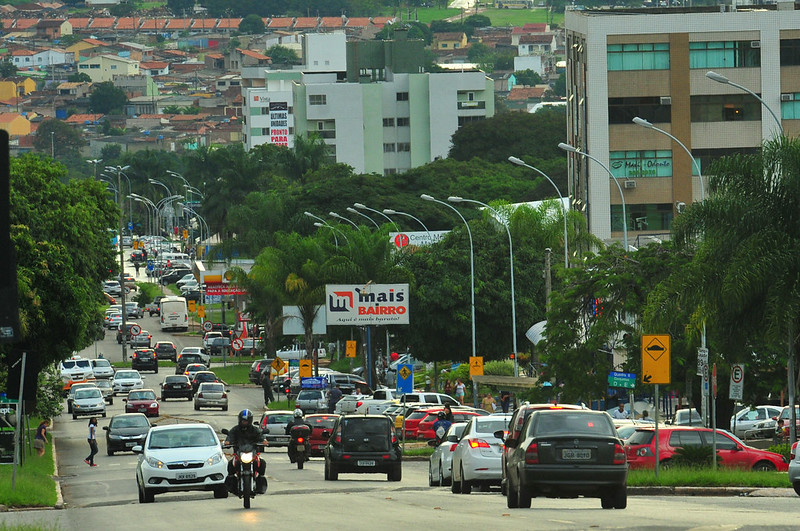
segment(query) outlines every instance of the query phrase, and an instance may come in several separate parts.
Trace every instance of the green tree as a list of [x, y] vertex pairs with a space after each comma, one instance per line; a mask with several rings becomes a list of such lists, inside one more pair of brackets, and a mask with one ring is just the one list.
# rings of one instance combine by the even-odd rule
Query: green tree
[[265, 31], [265, 25], [261, 17], [256, 14], [250, 14], [243, 18], [239, 26], [239, 32], [242, 34], [252, 34], [250, 35], [263, 34]]
[[328, 147], [324, 140], [315, 133], [307, 137], [300, 135], [295, 135], [294, 145], [293, 149], [285, 152], [286, 155], [285, 164], [289, 177], [297, 181], [302, 181], [308, 172], [317, 170], [325, 164], [328, 154]]
[[88, 74], [81, 72], [77, 72], [72, 74], [68, 77], [68, 82], [86, 82], [91, 83], [92, 81]]
[[62, 121], [54, 118], [49, 118], [41, 122], [37, 130], [33, 145], [35, 150], [50, 155], [52, 150], [56, 157], [61, 157], [79, 150], [85, 143], [80, 131], [71, 127]]
[[540, 75], [536, 72], [527, 68], [526, 70], [513, 72], [517, 82], [521, 85], [532, 86], [537, 85], [542, 83], [542, 79]]
[[281, 45], [273, 45], [266, 50], [265, 55], [271, 58], [273, 64], [292, 65], [296, 65], [301, 63], [301, 61], [297, 54], [294, 50]]
[[566, 97], [566, 73], [561, 73], [558, 79], [554, 82], [553, 87], [554, 92], [557, 96]]
[[0, 78], [4, 78], [11, 77], [17, 75], [18, 70], [16, 66], [9, 60], [0, 61]]
[[466, 26], [473, 28], [479, 28], [492, 26], [490, 18], [484, 15], [480, 14], [474, 14], [476, 15], [471, 15], [465, 18], [463, 24]]
[[175, 17], [191, 16], [192, 11], [195, 3], [194, 0], [167, 0], [166, 4], [168, 8], [172, 13]]
[[114, 86], [112, 82], [102, 82], [95, 85], [90, 96], [89, 107], [91, 112], [103, 114], [116, 113], [121, 113], [128, 100], [124, 91]]

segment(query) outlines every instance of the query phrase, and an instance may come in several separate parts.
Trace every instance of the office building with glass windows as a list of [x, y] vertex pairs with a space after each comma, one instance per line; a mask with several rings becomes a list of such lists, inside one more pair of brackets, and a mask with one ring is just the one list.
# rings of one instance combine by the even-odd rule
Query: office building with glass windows
[[[632, 118], [639, 116], [683, 142], [699, 165], [706, 185], [711, 162], [728, 154], [757, 152], [763, 142], [779, 134], [778, 120], [789, 137], [800, 132], [800, 13], [791, 1], [769, 5], [567, 11], [566, 18], [568, 143], [600, 160], [608, 168], [577, 154], [569, 154], [570, 193], [576, 206], [584, 211], [591, 233], [606, 241], [622, 239], [623, 223], [627, 223], [629, 245], [641, 245], [649, 239], [668, 237], [673, 218], [688, 204], [702, 199], [703, 188], [696, 167], [684, 149], [668, 136], [632, 123]], [[766, 104], [737, 87], [712, 80], [706, 74], [712, 70], [758, 95]], [[621, 193], [624, 198], [627, 216], [623, 221]]]

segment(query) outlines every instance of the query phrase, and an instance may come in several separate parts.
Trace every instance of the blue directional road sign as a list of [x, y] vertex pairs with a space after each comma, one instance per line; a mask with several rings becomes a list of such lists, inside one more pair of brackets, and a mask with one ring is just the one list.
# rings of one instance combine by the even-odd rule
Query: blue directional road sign
[[128, 224], [128, 229], [131, 230], [133, 229], [133, 224], [134, 223], [130, 222]]
[[301, 389], [321, 389], [325, 387], [327, 382], [325, 377], [306, 377], [301, 379]]
[[609, 387], [627, 388], [631, 389], [635, 388], [636, 374], [632, 373], [628, 373], [611, 371], [608, 376], [608, 383]]
[[410, 364], [400, 364], [397, 369], [397, 389], [398, 393], [409, 393], [413, 392], [414, 382], [413, 366]]

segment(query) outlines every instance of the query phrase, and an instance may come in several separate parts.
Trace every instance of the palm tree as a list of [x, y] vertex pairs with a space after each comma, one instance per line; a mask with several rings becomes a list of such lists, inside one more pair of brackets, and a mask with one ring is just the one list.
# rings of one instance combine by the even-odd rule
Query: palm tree
[[[684, 280], [685, 293], [690, 294], [713, 322], [708, 328], [717, 332], [721, 352], [731, 353], [737, 346], [740, 357], [755, 344], [786, 347], [790, 369], [789, 384], [790, 397], [794, 396], [795, 389], [793, 369], [800, 312], [800, 141], [783, 137], [765, 143], [760, 154], [739, 155], [723, 158], [711, 167], [710, 198], [689, 208], [674, 223], [675, 238], [679, 245], [697, 245], [698, 249], [693, 266]], [[790, 426], [794, 430], [794, 418]]]

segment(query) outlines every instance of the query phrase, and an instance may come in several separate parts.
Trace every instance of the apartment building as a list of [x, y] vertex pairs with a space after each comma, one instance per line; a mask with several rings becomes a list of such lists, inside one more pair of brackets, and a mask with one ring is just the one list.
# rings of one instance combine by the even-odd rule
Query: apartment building
[[[632, 123], [633, 117], [641, 117], [680, 140], [698, 163], [705, 181], [711, 161], [733, 153], [757, 152], [762, 142], [779, 133], [778, 126], [770, 111], [774, 112], [788, 136], [800, 133], [800, 11], [795, 10], [793, 2], [780, 2], [776, 5], [569, 11], [566, 16], [568, 143], [600, 160], [617, 179], [616, 183], [601, 165], [575, 153], [569, 156], [570, 193], [576, 206], [585, 211], [590, 231], [603, 240], [620, 240], [626, 222], [630, 246], [668, 235], [673, 219], [686, 204], [701, 200], [703, 191], [697, 169], [685, 150], [668, 136]], [[705, 75], [712, 70], [757, 94], [766, 104], [735, 86], [714, 81]], [[627, 215], [623, 221], [621, 190]]]

